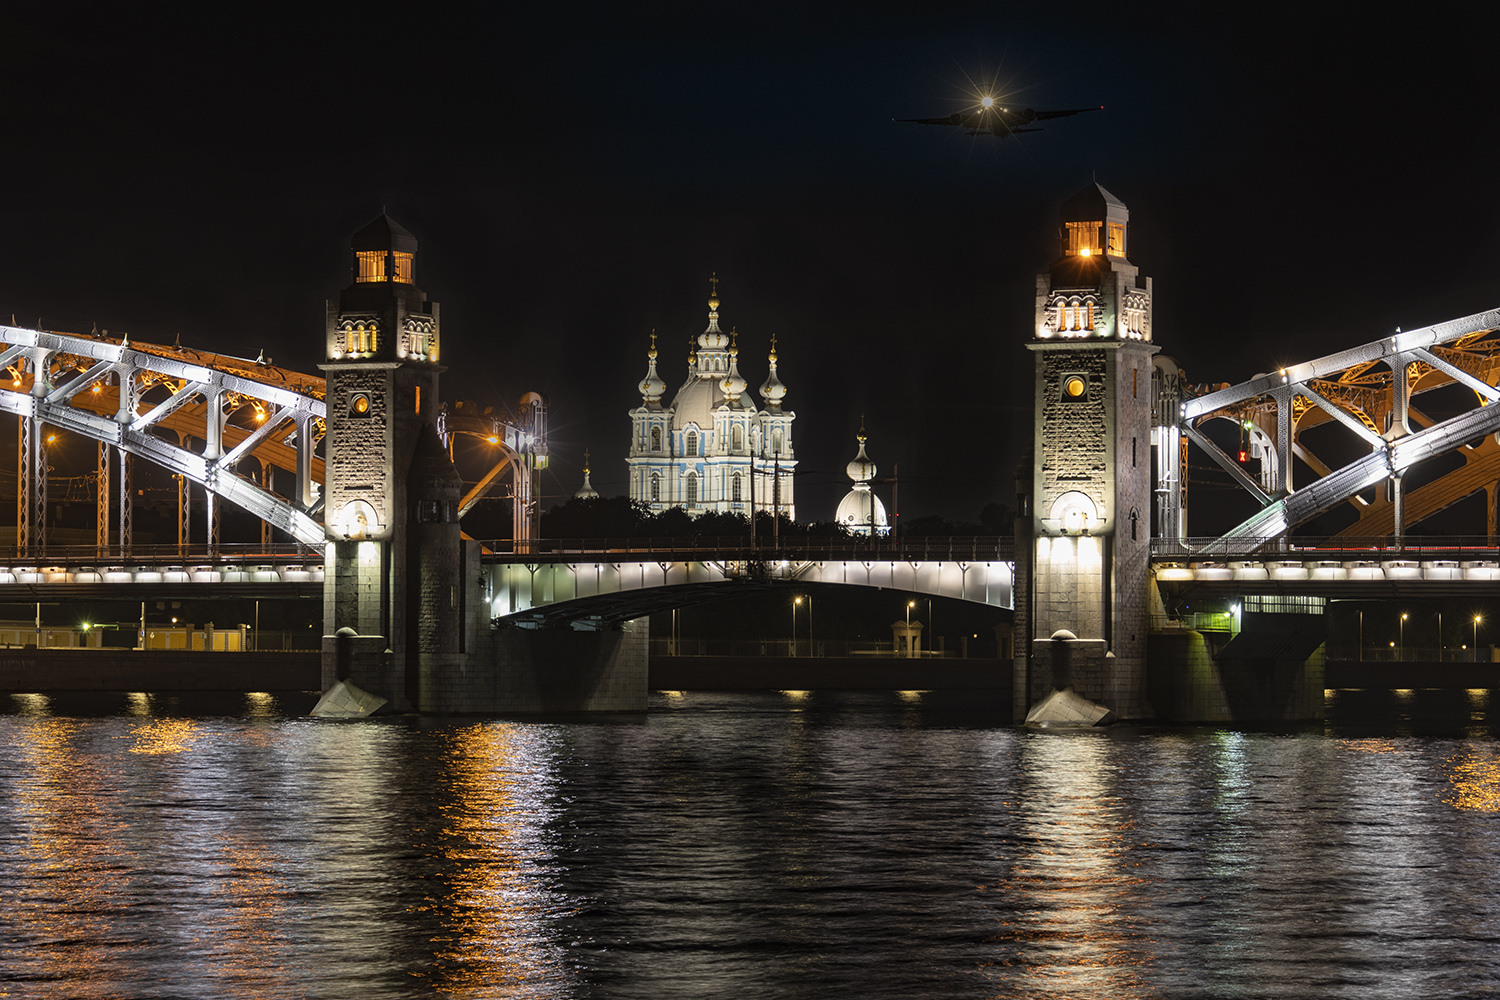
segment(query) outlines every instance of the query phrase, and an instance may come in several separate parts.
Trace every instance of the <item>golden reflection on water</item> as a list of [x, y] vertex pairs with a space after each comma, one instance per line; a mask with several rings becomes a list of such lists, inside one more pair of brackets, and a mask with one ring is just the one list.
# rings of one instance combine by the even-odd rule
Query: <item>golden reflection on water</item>
[[97, 977], [104, 955], [90, 943], [112, 940], [111, 902], [127, 893], [129, 860], [119, 843], [125, 820], [98, 805], [109, 796], [95, 792], [103, 777], [74, 743], [83, 734], [76, 720], [45, 718], [9, 730], [25, 767], [14, 784], [9, 815], [18, 832], [19, 889], [4, 898], [9, 937], [34, 942], [83, 942], [85, 947], [31, 948], [12, 967], [24, 965], [26, 977], [40, 983], [53, 979], [67, 982], [70, 997], [117, 997], [118, 991]]
[[1480, 753], [1471, 750], [1449, 758], [1451, 788], [1442, 800], [1457, 809], [1481, 812], [1500, 812], [1500, 762], [1495, 751]]
[[1341, 749], [1370, 754], [1389, 754], [1396, 753], [1398, 748], [1393, 740], [1385, 738], [1358, 738], [1356, 739], [1343, 739], [1338, 741], [1338, 745]]
[[27, 717], [46, 717], [52, 715], [50, 698], [46, 695], [38, 693], [23, 693], [10, 696], [15, 714]]
[[128, 752], [139, 754], [177, 754], [193, 749], [193, 741], [196, 727], [192, 721], [185, 719], [161, 719], [137, 727], [133, 730], [134, 744]]
[[440, 911], [441, 932], [434, 936], [433, 988], [455, 996], [494, 996], [496, 988], [563, 993], [570, 988], [570, 976], [545, 924], [553, 901], [537, 869], [551, 857], [543, 826], [550, 812], [546, 799], [550, 789], [549, 759], [545, 747], [536, 747], [537, 729], [490, 722], [452, 732], [444, 755], [451, 781], [451, 796], [441, 808], [440, 853], [452, 866], [445, 899], [428, 898], [427, 907]]
[[1113, 788], [1117, 767], [1110, 763], [1108, 740], [1096, 734], [1028, 734], [1022, 752], [1024, 772], [1033, 777], [1018, 804], [1019, 827], [1030, 849], [1019, 852], [1009, 880], [989, 889], [1028, 901], [995, 939], [1016, 956], [1005, 963], [1019, 965], [1031, 973], [1023, 988], [1027, 996], [1135, 996], [1147, 990], [1142, 968], [1152, 958], [1148, 939], [1129, 914], [1137, 907], [1133, 890], [1145, 881], [1127, 870], [1128, 834], [1134, 825]]

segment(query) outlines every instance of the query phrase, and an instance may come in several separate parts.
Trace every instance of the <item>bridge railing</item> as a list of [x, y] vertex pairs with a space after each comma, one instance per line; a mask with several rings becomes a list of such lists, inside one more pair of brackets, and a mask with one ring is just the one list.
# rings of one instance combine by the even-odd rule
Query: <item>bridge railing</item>
[[727, 559], [761, 561], [791, 561], [1008, 562], [1014, 558], [1014, 539], [1004, 536], [920, 536], [895, 540], [885, 539], [865, 540], [842, 537], [791, 536], [778, 539], [740, 537], [692, 536], [672, 537], [512, 540], [508, 539], [482, 542], [499, 561], [524, 561], [570, 562], [588, 558], [630, 560]]
[[326, 554], [321, 547], [289, 542], [270, 543], [221, 543], [210, 550], [201, 546], [185, 547], [173, 544], [155, 545], [132, 545], [126, 553], [93, 545], [56, 545], [21, 547], [0, 545], [0, 566], [63, 566], [225, 564], [323, 563]]
[[1281, 539], [1266, 543], [1255, 539], [1211, 537], [1179, 539], [1152, 539], [1151, 556], [1155, 561], [1170, 561], [1174, 558], [1193, 561], [1246, 559], [1314, 561], [1322, 559], [1337, 561], [1408, 559], [1417, 561], [1446, 560], [1495, 560], [1500, 557], [1500, 548], [1488, 536], [1424, 536], [1397, 542], [1388, 537], [1357, 538], [1331, 536]]

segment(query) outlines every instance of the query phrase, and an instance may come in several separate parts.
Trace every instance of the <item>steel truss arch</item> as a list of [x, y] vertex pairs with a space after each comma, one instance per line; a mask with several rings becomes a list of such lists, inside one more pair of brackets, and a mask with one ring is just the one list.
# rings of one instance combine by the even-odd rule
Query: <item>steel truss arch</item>
[[[1488, 453], [1500, 448], [1493, 437], [1500, 429], [1500, 363], [1500, 310], [1490, 310], [1391, 336], [1183, 400], [1178, 414], [1179, 431], [1204, 449], [1256, 497], [1262, 509], [1209, 545], [1233, 553], [1250, 553], [1334, 507], [1350, 501], [1362, 509], [1360, 522], [1340, 533], [1343, 537], [1394, 533], [1399, 539], [1405, 518], [1401, 479], [1407, 469], [1444, 453], [1461, 452], [1465, 465], [1412, 495], [1422, 501], [1409, 509], [1417, 521], [1482, 488], [1490, 493], [1489, 533], [1494, 536], [1498, 462]], [[1238, 469], [1196, 429], [1217, 416], [1249, 420], [1275, 440], [1276, 469], [1268, 492]], [[1301, 443], [1299, 432], [1330, 420], [1341, 424], [1369, 449], [1365, 456], [1332, 470]], [[1431, 420], [1410, 404], [1416, 395], [1456, 383], [1474, 393], [1479, 406], [1440, 421]], [[1299, 490], [1292, 481], [1292, 454], [1302, 458], [1320, 477]], [[1370, 504], [1359, 494], [1377, 487], [1377, 503]]]

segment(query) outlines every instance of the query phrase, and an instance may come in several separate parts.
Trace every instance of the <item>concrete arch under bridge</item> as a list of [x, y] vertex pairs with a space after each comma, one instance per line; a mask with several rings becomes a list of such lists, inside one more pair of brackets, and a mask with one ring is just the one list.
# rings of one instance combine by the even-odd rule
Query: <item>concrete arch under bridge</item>
[[904, 542], [855, 543], [847, 539], [808, 539], [805, 545], [757, 548], [747, 539], [640, 540], [616, 543], [540, 542], [524, 553], [497, 553], [485, 558], [482, 576], [492, 618], [501, 627], [597, 629], [618, 627], [624, 622], [661, 611], [798, 585], [835, 585], [904, 591], [1014, 610], [1015, 565], [1011, 539], [989, 538], [921, 538]]
[[[322, 516], [327, 407], [325, 378], [279, 367], [262, 358], [250, 360], [182, 347], [137, 342], [105, 335], [84, 335], [0, 325], [0, 409], [19, 417], [20, 486], [17, 497], [17, 550], [41, 556], [47, 547], [48, 427], [67, 431], [98, 442], [96, 552], [132, 552], [131, 459], [142, 458], [178, 476], [180, 501], [190, 481], [206, 491], [210, 543], [217, 539], [216, 502], [231, 502], [305, 546], [321, 546], [326, 539]], [[533, 537], [535, 525], [532, 478], [546, 457], [545, 402], [530, 393], [521, 401], [521, 419], [505, 419], [462, 402], [438, 414], [440, 431], [446, 435], [466, 435], [486, 441], [498, 459], [464, 500], [465, 512], [508, 472], [513, 482], [515, 537]], [[180, 503], [179, 545], [187, 536], [187, 503]], [[246, 474], [240, 463], [254, 458], [258, 474]]]

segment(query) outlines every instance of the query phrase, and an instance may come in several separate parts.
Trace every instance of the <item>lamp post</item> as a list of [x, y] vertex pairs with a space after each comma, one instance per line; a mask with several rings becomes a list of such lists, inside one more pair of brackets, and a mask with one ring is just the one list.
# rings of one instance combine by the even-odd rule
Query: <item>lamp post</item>
[[791, 654], [794, 658], [797, 654], [796, 649], [796, 634], [795, 625], [797, 608], [801, 605], [803, 599], [800, 595], [795, 597], [792, 606]]
[[815, 656], [813, 645], [813, 601], [811, 595], [805, 595], [807, 603], [807, 607], [808, 613], [807, 617], [809, 644], [809, 656]]
[[1477, 630], [1481, 619], [1481, 615], [1475, 615], [1473, 619], [1474, 639], [1474, 658], [1475, 662], [1479, 662], [1479, 648], [1477, 638]]
[[1439, 651], [1439, 662], [1444, 661], [1444, 650], [1442, 624], [1442, 617], [1441, 610], [1437, 612]]
[[906, 607], [906, 628], [905, 639], [908, 651], [908, 659], [914, 655], [914, 650], [910, 628], [910, 617], [911, 609], [915, 606], [915, 601], [908, 601]]
[[1408, 617], [1408, 613], [1402, 613], [1400, 617], [1400, 621], [1398, 625], [1398, 660], [1404, 661], [1404, 624]]

